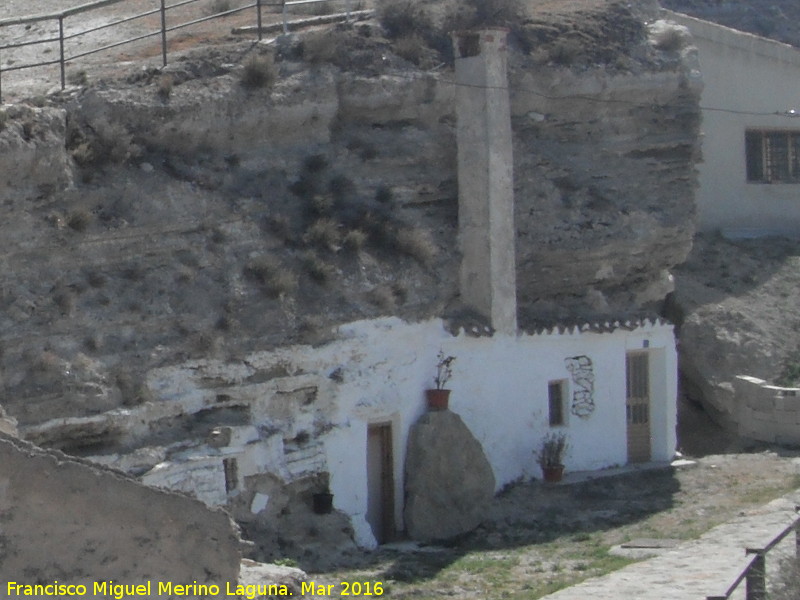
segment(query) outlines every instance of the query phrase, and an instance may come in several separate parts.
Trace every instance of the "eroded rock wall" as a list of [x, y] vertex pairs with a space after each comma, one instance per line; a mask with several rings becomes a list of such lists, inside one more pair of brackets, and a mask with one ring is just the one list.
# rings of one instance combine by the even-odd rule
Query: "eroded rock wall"
[[61, 453], [43, 450], [23, 441], [0, 434], [0, 509], [3, 515], [2, 544], [0, 548], [0, 579], [24, 584], [47, 583], [82, 583], [88, 586], [88, 597], [94, 597], [93, 583], [112, 580], [118, 583], [141, 584], [151, 581], [154, 595], [158, 582], [191, 583], [214, 583], [224, 588], [226, 581], [234, 586], [238, 576], [240, 557], [240, 540], [235, 526], [225, 512], [210, 509], [198, 501], [184, 495], [151, 489], [120, 473], [69, 458]]

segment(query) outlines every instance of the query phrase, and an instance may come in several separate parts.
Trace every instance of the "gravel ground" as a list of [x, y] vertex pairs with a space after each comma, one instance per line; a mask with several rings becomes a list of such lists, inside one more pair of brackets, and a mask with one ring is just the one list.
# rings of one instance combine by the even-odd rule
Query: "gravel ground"
[[545, 485], [537, 481], [515, 485], [498, 496], [483, 527], [446, 547], [420, 547], [410, 544], [389, 546], [376, 552], [347, 557], [341, 567], [314, 572], [313, 565], [303, 565], [315, 581], [330, 583], [346, 581], [381, 582], [390, 590], [390, 597], [420, 600], [450, 596], [467, 599], [502, 598], [537, 598], [566, 585], [622, 567], [631, 560], [608, 555], [609, 548], [633, 539], [693, 539], [709, 529], [800, 486], [800, 458], [789, 452], [764, 451], [753, 453], [707, 455], [696, 460], [695, 466], [662, 469], [616, 475], [568, 485]]

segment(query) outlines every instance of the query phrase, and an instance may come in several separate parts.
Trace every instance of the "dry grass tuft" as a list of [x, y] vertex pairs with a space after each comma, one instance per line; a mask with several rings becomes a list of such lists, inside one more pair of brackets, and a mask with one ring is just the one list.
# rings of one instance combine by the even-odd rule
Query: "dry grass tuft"
[[329, 218], [319, 218], [309, 227], [304, 236], [304, 241], [308, 244], [333, 251], [337, 251], [340, 247], [341, 241], [341, 233], [339, 223], [333, 219]]
[[297, 287], [297, 279], [291, 271], [282, 265], [278, 259], [269, 255], [263, 255], [251, 259], [246, 267], [244, 272], [247, 277], [260, 285], [268, 296], [274, 298], [279, 298], [294, 291]]
[[273, 56], [269, 54], [267, 55], [256, 55], [252, 56], [245, 62], [241, 80], [242, 85], [248, 89], [271, 88], [277, 79], [277, 69], [275, 65]]
[[417, 229], [411, 229], [406, 228], [397, 230], [396, 237], [396, 244], [399, 251], [410, 256], [423, 265], [428, 266], [436, 255], [436, 247], [427, 232]]

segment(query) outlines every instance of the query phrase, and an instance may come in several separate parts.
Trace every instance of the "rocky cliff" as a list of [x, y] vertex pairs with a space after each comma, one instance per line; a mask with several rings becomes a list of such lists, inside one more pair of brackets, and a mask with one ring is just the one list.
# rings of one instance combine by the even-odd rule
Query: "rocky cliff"
[[[20, 107], [5, 107], [2, 133], [5, 206], [0, 335], [2, 341], [3, 403], [23, 426], [59, 417], [92, 414], [153, 399], [159, 391], [146, 388], [143, 375], [151, 368], [200, 356], [228, 356], [294, 341], [322, 342], [331, 324], [393, 312], [411, 320], [449, 313], [457, 307], [455, 235], [457, 216], [452, 72], [446, 67], [423, 71], [405, 57], [398, 39], [387, 39], [379, 23], [369, 23], [280, 39], [275, 47], [234, 44], [191, 54], [162, 71], [137, 70]], [[645, 28], [644, 17], [616, 3], [586, 2], [581, 11], [543, 7], [512, 34], [510, 86], [514, 126], [519, 303], [523, 323], [626, 314], [656, 308], [670, 288], [668, 270], [683, 259], [691, 244], [700, 81], [685, 43], [666, 45]], [[75, 451], [83, 442], [63, 441]], [[260, 69], [265, 81], [249, 80]]]

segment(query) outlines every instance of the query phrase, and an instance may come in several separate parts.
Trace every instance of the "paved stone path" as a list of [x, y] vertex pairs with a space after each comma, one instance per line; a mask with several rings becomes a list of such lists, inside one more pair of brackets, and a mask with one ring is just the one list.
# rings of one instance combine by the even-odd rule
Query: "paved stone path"
[[[658, 556], [629, 566], [605, 576], [592, 579], [544, 597], [547, 600], [616, 600], [620, 599], [643, 600], [703, 600], [710, 595], [723, 595], [743, 569], [746, 557], [744, 549], [748, 547], [763, 547], [796, 517], [795, 506], [799, 497], [796, 492], [745, 514], [734, 520], [710, 530], [699, 539], [687, 542]], [[744, 598], [744, 582], [731, 598]], [[794, 538], [790, 533], [781, 549], [794, 545]], [[771, 552], [767, 558], [768, 573], [776, 561]]]

